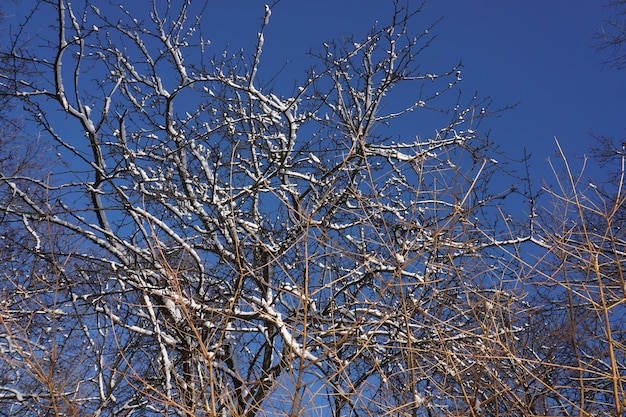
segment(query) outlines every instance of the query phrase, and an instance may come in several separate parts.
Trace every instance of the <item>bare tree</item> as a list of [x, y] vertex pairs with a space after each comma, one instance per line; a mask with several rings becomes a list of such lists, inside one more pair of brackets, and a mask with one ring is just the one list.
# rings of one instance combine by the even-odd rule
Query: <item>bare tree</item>
[[626, 54], [624, 48], [626, 44], [626, 1], [622, 0], [614, 0], [605, 4], [606, 7], [612, 9], [611, 17], [604, 22], [604, 24], [597, 34], [598, 43], [597, 47], [598, 51], [608, 51], [610, 56], [605, 63], [619, 70], [626, 68]]
[[625, 258], [623, 229], [624, 195], [624, 153], [618, 161], [617, 168], [622, 173], [611, 179], [610, 186], [603, 189], [600, 183], [589, 182], [583, 170], [577, 174], [557, 141], [560, 159], [551, 165], [555, 174], [555, 185], [545, 187], [546, 194], [552, 201], [544, 205], [537, 217], [534, 242], [546, 250], [535, 264], [533, 273], [527, 275], [527, 286], [533, 295], [528, 299], [535, 313], [533, 331], [526, 342], [534, 357], [524, 359], [534, 370], [533, 406], [539, 414], [592, 416], [597, 415], [618, 416], [624, 414], [626, 387], [626, 349], [624, 345], [626, 311], [623, 304], [626, 294], [625, 280], [622, 272]]
[[[30, 118], [55, 144], [60, 160], [46, 179], [2, 171], [3, 215], [26, 232], [28, 254], [45, 266], [12, 275], [5, 271], [0, 358], [10, 372], [0, 380], [0, 412], [34, 415], [389, 415], [532, 415], [523, 391], [533, 376], [533, 369], [521, 367], [518, 345], [529, 319], [528, 308], [515, 288], [525, 267], [519, 248], [532, 239], [510, 220], [499, 203], [518, 194], [516, 189], [493, 190], [488, 180], [505, 172], [494, 158], [492, 145], [479, 131], [481, 120], [490, 113], [488, 100], [453, 94], [460, 79], [460, 66], [439, 72], [420, 69], [419, 54], [433, 39], [428, 30], [410, 31], [417, 11], [397, 2], [389, 24], [375, 27], [365, 37], [326, 43], [312, 58], [312, 68], [292, 91], [273, 89], [262, 82], [263, 35], [273, 9], [266, 7], [253, 53], [219, 51], [211, 56], [209, 42], [201, 36], [198, 3], [154, 3], [148, 13], [123, 7], [101, 11], [94, 2], [40, 1], [24, 25], [35, 24], [39, 13], [57, 16], [51, 30], [29, 40], [30, 49], [16, 47], [28, 30], [19, 31], [5, 55], [19, 61], [35, 77], [18, 77], [13, 94], [27, 110]], [[418, 123], [442, 123], [432, 134], [394, 133], [395, 122], [411, 117]], [[408, 102], [399, 89], [415, 91]]]

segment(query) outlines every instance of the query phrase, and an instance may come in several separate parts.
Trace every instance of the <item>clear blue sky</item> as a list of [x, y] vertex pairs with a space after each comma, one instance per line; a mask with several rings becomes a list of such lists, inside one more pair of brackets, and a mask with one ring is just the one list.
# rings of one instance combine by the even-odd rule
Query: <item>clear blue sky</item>
[[[413, 29], [419, 31], [440, 18], [444, 18], [432, 32], [439, 36], [424, 57], [423, 69], [433, 72], [446, 70], [462, 61], [463, 66], [461, 89], [469, 96], [475, 91], [493, 98], [495, 107], [521, 102], [518, 107], [481, 126], [492, 130], [491, 137], [513, 158], [521, 156], [524, 146], [533, 154], [533, 167], [537, 176], [550, 176], [545, 159], [555, 151], [553, 139], [556, 135], [571, 156], [582, 156], [591, 142], [590, 131], [619, 138], [626, 138], [626, 73], [602, 67], [603, 56], [594, 52], [594, 31], [600, 27], [611, 10], [601, 7], [602, 0], [529, 0], [525, 1], [499, 0], [430, 0], [414, 22]], [[267, 78], [286, 61], [290, 62], [282, 76], [285, 82], [303, 78], [303, 70], [310, 64], [306, 52], [311, 48], [319, 50], [322, 42], [353, 34], [359, 37], [365, 34], [375, 21], [388, 23], [392, 6], [391, 0], [317, 0], [313, 2], [283, 0], [274, 9], [265, 37], [266, 47], [262, 60]], [[233, 51], [242, 47], [251, 52], [262, 20], [264, 2], [259, 0], [210, 0], [203, 17], [204, 37], [211, 39], [215, 48], [228, 45]], [[417, 125], [410, 135], [429, 136], [432, 130], [422, 131]], [[22, 13], [33, 2], [24, 0], [18, 4]], [[102, 11], [106, 10], [106, 1], [95, 1]], [[12, 2], [3, 7], [11, 9]], [[411, 1], [416, 7], [421, 2]]]

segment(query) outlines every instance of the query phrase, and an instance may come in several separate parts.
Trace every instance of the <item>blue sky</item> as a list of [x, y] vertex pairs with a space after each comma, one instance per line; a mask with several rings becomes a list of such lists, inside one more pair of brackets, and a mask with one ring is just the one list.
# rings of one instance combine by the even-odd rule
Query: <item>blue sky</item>
[[441, 14], [445, 17], [440, 29], [440, 46], [450, 54], [460, 56], [465, 64], [464, 80], [470, 85], [493, 97], [497, 103], [521, 101], [518, 108], [505, 114], [500, 120], [492, 121], [496, 140], [503, 146], [515, 151], [524, 145], [543, 161], [554, 149], [552, 138], [556, 135], [564, 147], [573, 154], [581, 155], [590, 142], [589, 131], [621, 138], [625, 136], [626, 85], [623, 74], [601, 66], [603, 58], [594, 51], [594, 34], [609, 11], [600, 7], [600, 1], [496, 1], [480, 0], [469, 2], [443, 0], [426, 7], [435, 15]]
[[[476, 91], [493, 99], [496, 107], [520, 102], [516, 108], [488, 121], [482, 127], [491, 129], [491, 137], [513, 158], [521, 156], [524, 148], [533, 154], [532, 166], [537, 177], [550, 177], [546, 160], [555, 153], [554, 136], [558, 138], [570, 157], [583, 156], [592, 142], [591, 132], [621, 139], [626, 137], [626, 85], [624, 74], [601, 65], [606, 56], [596, 54], [594, 33], [609, 15], [611, 10], [601, 7], [602, 1], [574, 0], [570, 1], [554, 0], [504, 1], [500, 0], [431, 0], [426, 3], [422, 13], [414, 22], [413, 29], [418, 31], [440, 18], [444, 18], [433, 31], [439, 36], [425, 56], [424, 68], [444, 70], [462, 61], [463, 65], [461, 89], [468, 95]], [[284, 0], [274, 9], [266, 37], [265, 62], [276, 63], [278, 67], [288, 60], [290, 75], [307, 66], [305, 52], [327, 40], [351, 34], [364, 35], [375, 21], [388, 22], [392, 1], [370, 0], [319, 0], [314, 3]], [[210, 1], [206, 12], [213, 15], [214, 46], [229, 43], [231, 47], [240, 46], [251, 47], [261, 20], [262, 2], [241, 0], [237, 1]], [[420, 132], [418, 128], [414, 134], [426, 135], [432, 132]]]

